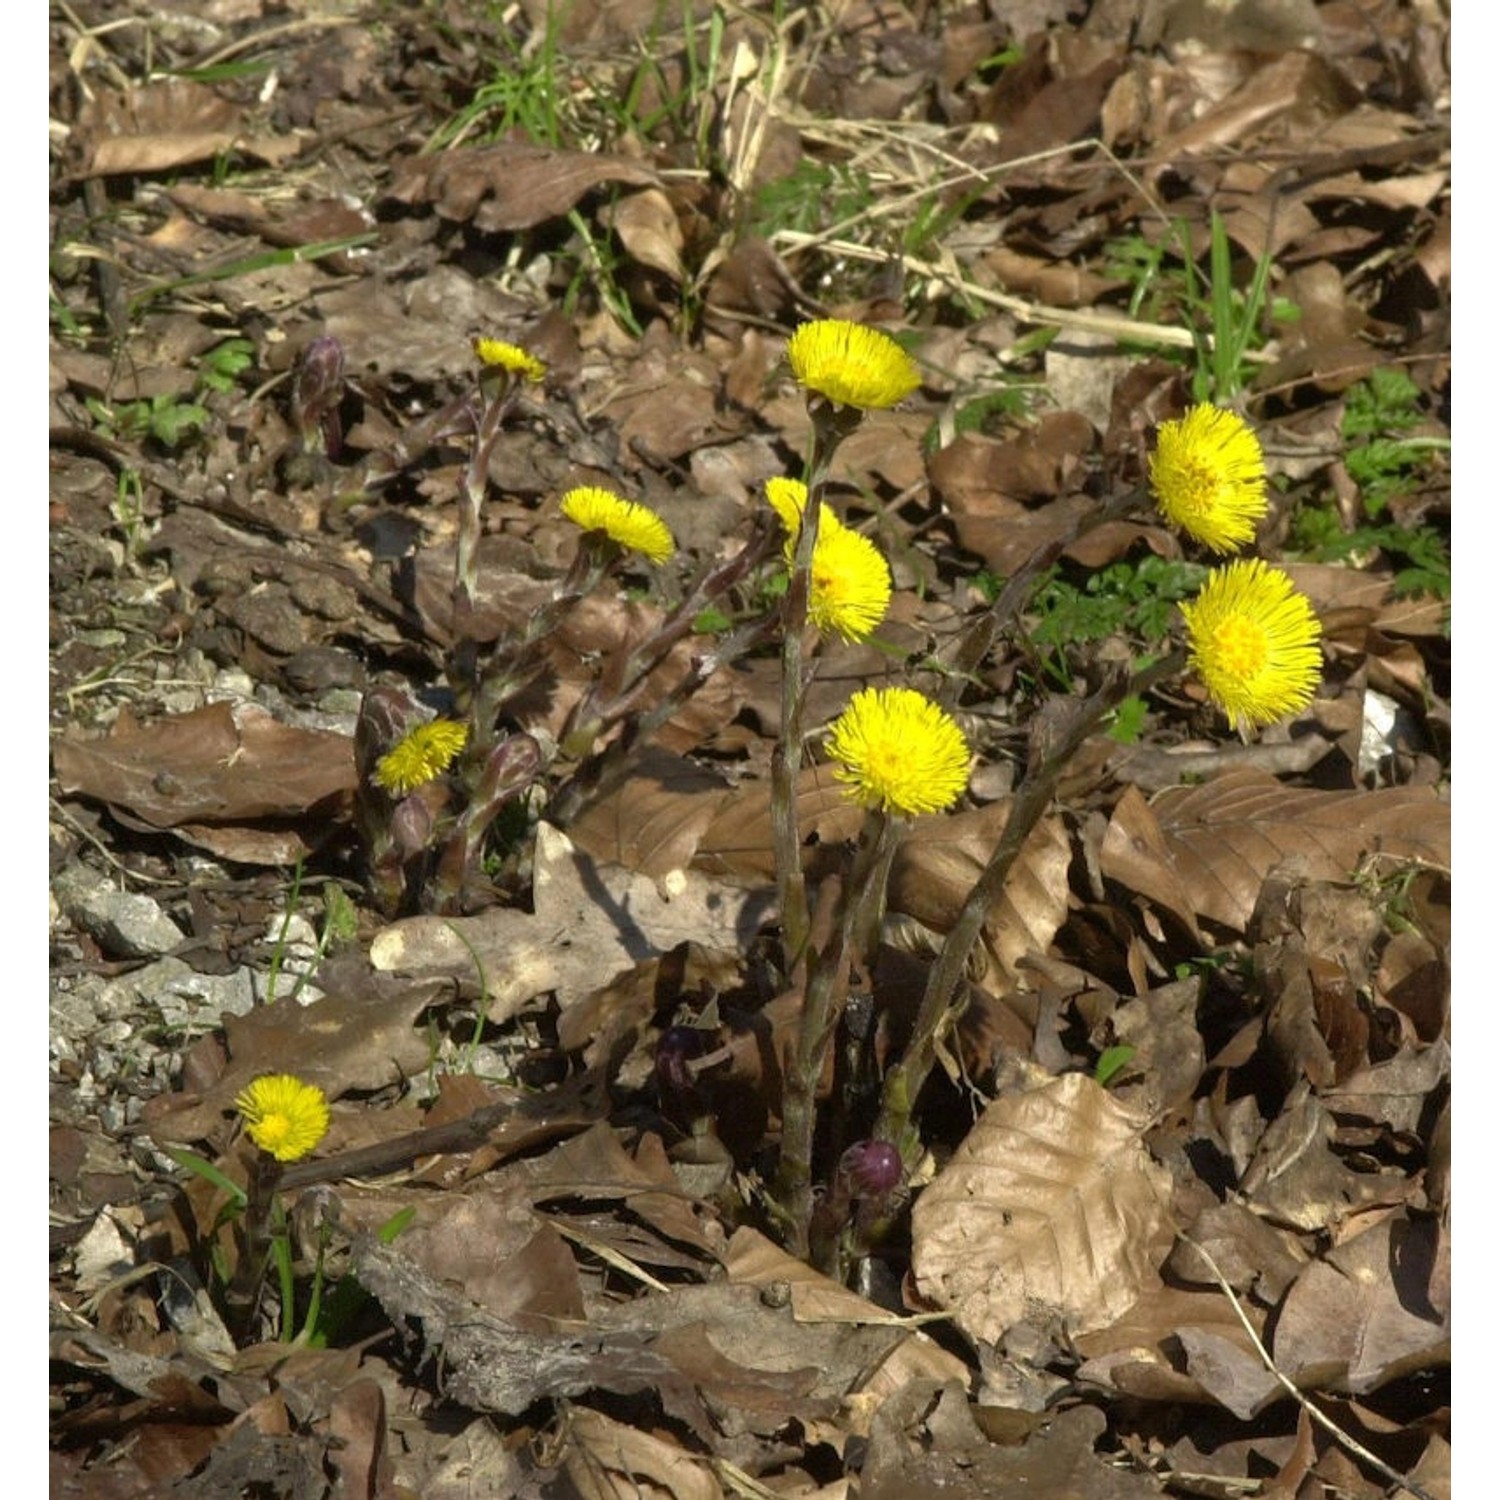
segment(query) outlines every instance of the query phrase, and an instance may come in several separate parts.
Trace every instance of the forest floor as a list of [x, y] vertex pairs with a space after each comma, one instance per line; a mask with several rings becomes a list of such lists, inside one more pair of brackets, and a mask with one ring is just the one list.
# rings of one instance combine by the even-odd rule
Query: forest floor
[[[50, 959], [51, 1491], [54, 1496], [537, 1497], [1311, 1497], [1449, 1494], [1449, 28], [1434, 0], [772, 4], [663, 0], [58, 2], [50, 11]], [[785, 360], [797, 325], [834, 317], [885, 330], [916, 360], [916, 390], [849, 425], [824, 496], [887, 559], [895, 592], [874, 636], [814, 642], [794, 807], [811, 912], [810, 956], [788, 958], [777, 898], [785, 569], [765, 484], [804, 472], [814, 417]], [[1259, 439], [1271, 483], [1252, 548], [1308, 598], [1322, 628], [1318, 687], [1297, 714], [1240, 737], [1191, 671], [1168, 671], [1188, 603], [1221, 563], [1139, 498], [1161, 427], [1204, 400], [1239, 412]], [[833, 978], [838, 1003], [801, 1220], [783, 1149], [808, 1009], [871, 829], [829, 768], [825, 730], [864, 686], [913, 685], [948, 703], [972, 754], [962, 800], [903, 829], [883, 911]], [[514, 672], [491, 762], [467, 758], [397, 805], [372, 785], [376, 750], [424, 715], [462, 716], [469, 650]], [[1016, 830], [1026, 833], [988, 906], [889, 1181], [870, 1138], [920, 1034], [923, 993], [982, 871]], [[591, 551], [558, 502], [581, 485], [639, 500], [672, 531], [670, 558], [616, 557], [570, 593]], [[263, 1074], [293, 1074], [332, 1101], [327, 1136], [283, 1163], [256, 1149], [235, 1102]], [[505, 340], [546, 367], [498, 406], [475, 340]], [[1049, 750], [1082, 724], [1027, 825], [1019, 821]], [[486, 797], [493, 802], [454, 868], [439, 858]]]

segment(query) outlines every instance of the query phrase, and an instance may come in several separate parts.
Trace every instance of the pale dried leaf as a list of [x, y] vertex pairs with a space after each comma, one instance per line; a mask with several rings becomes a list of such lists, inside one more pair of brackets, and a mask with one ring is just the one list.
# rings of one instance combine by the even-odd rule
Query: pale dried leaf
[[680, 1445], [616, 1421], [588, 1407], [576, 1406], [568, 1411], [563, 1469], [581, 1500], [722, 1500], [723, 1491], [709, 1466], [696, 1462]]
[[1123, 1314], [1150, 1283], [1169, 1242], [1170, 1175], [1152, 1160], [1140, 1141], [1142, 1123], [1084, 1074], [1066, 1074], [1023, 1094], [1006, 1095], [989, 1106], [949, 1162], [918, 1200], [913, 1215], [913, 1271], [921, 1294], [949, 1309], [968, 1334], [994, 1342], [1021, 1320], [1060, 1320], [1073, 1334], [1101, 1329]]
[[[940, 933], [951, 929], [1002, 834], [1011, 806], [1010, 798], [951, 816], [917, 820], [899, 849], [892, 872], [888, 910], [911, 917]], [[1018, 984], [1021, 960], [1033, 952], [1045, 952], [1068, 914], [1069, 840], [1059, 818], [1043, 819], [1026, 839], [1001, 892], [986, 915], [982, 938], [990, 962], [983, 986], [998, 992]]]
[[764, 907], [747, 894], [729, 891], [693, 872], [676, 871], [659, 883], [619, 867], [597, 864], [557, 830], [544, 823], [538, 827], [534, 863], [534, 912], [498, 907], [469, 918], [412, 917], [389, 925], [371, 941], [370, 958], [375, 969], [417, 975], [443, 974], [483, 985], [491, 1020], [506, 1018], [534, 997], [553, 990], [565, 1009], [624, 970], [689, 940], [720, 947], [745, 946], [753, 936]]

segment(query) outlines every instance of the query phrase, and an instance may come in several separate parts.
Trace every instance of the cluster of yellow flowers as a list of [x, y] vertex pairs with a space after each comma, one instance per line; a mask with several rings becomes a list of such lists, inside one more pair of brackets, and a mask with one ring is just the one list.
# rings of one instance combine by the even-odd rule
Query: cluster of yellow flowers
[[[1257, 559], [1238, 560], [1212, 570], [1195, 601], [1179, 606], [1188, 632], [1190, 663], [1212, 699], [1242, 732], [1300, 711], [1311, 701], [1321, 677], [1320, 624], [1307, 598], [1297, 590], [1288, 574]], [[1149, 467], [1149, 481], [1159, 509], [1167, 521], [1217, 554], [1231, 553], [1254, 539], [1256, 524], [1267, 512], [1266, 471], [1260, 443], [1252, 429], [1236, 413], [1200, 402], [1181, 419], [1162, 423]]]

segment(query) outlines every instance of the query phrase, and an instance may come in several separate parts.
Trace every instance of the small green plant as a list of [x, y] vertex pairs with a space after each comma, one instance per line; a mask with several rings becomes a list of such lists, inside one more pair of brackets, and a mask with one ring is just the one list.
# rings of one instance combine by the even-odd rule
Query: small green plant
[[1045, 670], [1058, 686], [1066, 688], [1071, 685], [1070, 649], [1120, 635], [1148, 647], [1159, 645], [1167, 637], [1176, 616], [1175, 604], [1195, 593], [1208, 572], [1202, 565], [1148, 555], [1136, 561], [1125, 560], [1089, 573], [1081, 586], [1071, 581], [1062, 568], [1056, 566], [1043, 576], [1033, 598], [1032, 610], [1038, 618], [1028, 633], [1032, 644], [1039, 650]]
[[[1171, 236], [1154, 241], [1136, 233], [1116, 241], [1105, 253], [1106, 273], [1130, 284], [1129, 315], [1155, 322], [1185, 321], [1194, 341], [1193, 399], [1227, 403], [1246, 388], [1251, 367], [1248, 356], [1265, 342], [1261, 322], [1268, 311], [1271, 322], [1288, 323], [1300, 318], [1300, 310], [1290, 301], [1270, 295], [1271, 256], [1267, 252], [1256, 260], [1248, 289], [1240, 290], [1235, 284], [1231, 241], [1219, 214], [1210, 216], [1209, 270], [1206, 276], [1193, 256], [1190, 227], [1186, 220], [1173, 220]], [[1175, 260], [1168, 255], [1174, 238], [1180, 256]]]
[[1102, 1087], [1107, 1087], [1129, 1064], [1135, 1055], [1137, 1049], [1131, 1044], [1118, 1044], [1104, 1049], [1097, 1061], [1094, 1072], [1095, 1081]]
[[856, 167], [803, 158], [789, 174], [761, 186], [756, 192], [750, 211], [750, 230], [766, 238], [786, 229], [812, 235], [832, 225], [866, 215], [876, 200], [875, 187], [867, 173]]
[[1381, 368], [1348, 392], [1341, 430], [1346, 443], [1345, 467], [1360, 488], [1360, 501], [1366, 520], [1348, 529], [1332, 501], [1303, 504], [1292, 519], [1291, 544], [1313, 561], [1341, 561], [1366, 557], [1378, 549], [1396, 563], [1394, 585], [1398, 595], [1430, 594], [1445, 600], [1451, 596], [1451, 553], [1447, 532], [1424, 520], [1410, 525], [1387, 516], [1394, 503], [1413, 493], [1451, 445], [1449, 438], [1401, 436], [1422, 420], [1417, 387], [1401, 370]]
[[198, 399], [206, 392], [224, 393], [233, 389], [240, 375], [253, 364], [254, 346], [249, 340], [238, 337], [221, 342], [200, 358], [193, 390], [187, 395], [162, 393], [150, 398], [116, 403], [89, 397], [85, 405], [98, 426], [112, 438], [129, 441], [150, 438], [171, 452], [200, 437], [210, 422], [210, 412]]

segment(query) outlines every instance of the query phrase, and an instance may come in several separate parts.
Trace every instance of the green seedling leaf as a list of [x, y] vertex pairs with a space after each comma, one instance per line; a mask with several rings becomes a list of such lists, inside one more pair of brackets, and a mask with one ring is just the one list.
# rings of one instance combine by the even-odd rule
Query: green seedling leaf
[[188, 1149], [174, 1146], [165, 1146], [165, 1153], [180, 1166], [209, 1182], [230, 1196], [233, 1202], [239, 1209], [243, 1209], [247, 1201], [247, 1195], [244, 1189], [229, 1178], [215, 1165]]
[[1121, 1044], [1104, 1049], [1096, 1064], [1094, 1072], [1095, 1081], [1101, 1086], [1107, 1087], [1113, 1078], [1119, 1075], [1135, 1055], [1136, 1049], [1133, 1045]]

